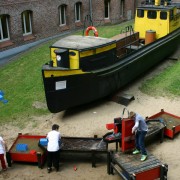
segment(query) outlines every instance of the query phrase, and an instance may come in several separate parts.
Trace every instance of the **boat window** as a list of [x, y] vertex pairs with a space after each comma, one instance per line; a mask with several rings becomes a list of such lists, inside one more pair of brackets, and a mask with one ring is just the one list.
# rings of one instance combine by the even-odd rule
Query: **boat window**
[[157, 15], [157, 12], [155, 11], [149, 10], [147, 16], [149, 19], [156, 19]]
[[137, 17], [144, 17], [144, 10], [138, 9], [137, 12]]
[[76, 53], [72, 51], [70, 51], [69, 54], [71, 56], [76, 56]]
[[167, 19], [167, 12], [160, 12], [160, 19], [165, 20]]
[[173, 20], [173, 10], [170, 10], [170, 20]]

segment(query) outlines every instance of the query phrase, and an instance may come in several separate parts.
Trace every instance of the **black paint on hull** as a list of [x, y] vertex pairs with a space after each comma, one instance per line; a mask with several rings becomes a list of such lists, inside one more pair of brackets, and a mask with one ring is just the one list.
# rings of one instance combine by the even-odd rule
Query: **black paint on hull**
[[[106, 68], [101, 69], [85, 74], [80, 74], [76, 75], [46, 78], [43, 76], [46, 97], [48, 109], [53, 113], [59, 112], [73, 107], [88, 103], [107, 96], [118, 90], [129, 83], [148, 70], [173, 53], [176, 49], [180, 40], [180, 28], [172, 33], [138, 50], [133, 52], [129, 55], [122, 59], [117, 63]], [[67, 80], [67, 88], [62, 90], [54, 90], [55, 82]], [[47, 70], [45, 66], [42, 71]]]

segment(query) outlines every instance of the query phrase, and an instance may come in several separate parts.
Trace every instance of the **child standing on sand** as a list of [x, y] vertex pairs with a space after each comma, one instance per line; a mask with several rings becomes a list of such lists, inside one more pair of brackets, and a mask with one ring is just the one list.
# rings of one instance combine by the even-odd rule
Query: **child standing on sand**
[[7, 169], [6, 163], [4, 157], [5, 154], [7, 150], [7, 146], [5, 142], [1, 136], [0, 137], [0, 158], [1, 164], [3, 171], [6, 171]]

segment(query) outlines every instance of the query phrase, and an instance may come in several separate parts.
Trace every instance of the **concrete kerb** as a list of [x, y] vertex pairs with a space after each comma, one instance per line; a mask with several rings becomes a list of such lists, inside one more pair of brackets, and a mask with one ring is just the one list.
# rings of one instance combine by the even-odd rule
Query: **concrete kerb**
[[59, 35], [54, 35], [56, 36], [46, 38], [32, 43], [27, 44], [20, 46], [10, 49], [0, 52], [0, 66], [2, 66], [14, 59], [21, 54], [34, 47], [41, 44], [53, 39], [60, 37], [62, 37], [69, 34], [73, 32], [74, 31], [67, 31], [69, 32], [62, 33]]

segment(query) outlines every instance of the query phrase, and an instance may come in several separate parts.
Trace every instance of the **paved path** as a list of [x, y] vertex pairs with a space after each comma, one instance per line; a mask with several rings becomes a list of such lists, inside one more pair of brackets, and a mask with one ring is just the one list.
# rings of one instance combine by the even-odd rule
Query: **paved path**
[[[72, 33], [70, 32], [66, 32], [64, 33], [60, 33], [62, 34], [58, 35], [44, 39], [31, 43], [27, 44], [17, 47], [7, 50], [0, 52], [0, 66], [1, 66], [9, 62], [14, 59], [14, 57], [25, 51], [26, 51], [32, 48], [33, 47], [45, 42], [54, 38], [61, 37], [65, 35]], [[180, 58], [180, 45], [178, 49], [170, 58], [171, 58], [175, 59]]]
[[68, 32], [62, 33], [59, 35], [58, 35], [51, 37], [47, 38], [31, 43], [20, 46], [13, 48], [0, 52], [0, 66], [1, 66], [9, 62], [15, 58], [13, 57], [15, 57], [21, 53], [22, 53], [32, 48], [33, 47], [45, 42], [52, 39], [56, 38], [61, 37], [70, 33], [71, 33], [70, 31]]

